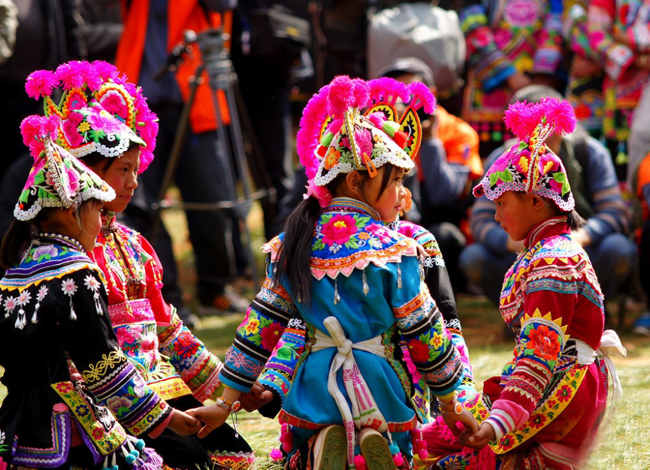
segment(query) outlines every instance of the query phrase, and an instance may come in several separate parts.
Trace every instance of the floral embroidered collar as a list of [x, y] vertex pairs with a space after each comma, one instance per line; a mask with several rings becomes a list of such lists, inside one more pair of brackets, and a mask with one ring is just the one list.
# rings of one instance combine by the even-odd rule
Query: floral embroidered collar
[[533, 227], [529, 232], [525, 239], [524, 244], [527, 249], [535, 245], [542, 239], [552, 235], [568, 234], [570, 231], [566, 224], [567, 220], [566, 216], [558, 216], [547, 219]]
[[17, 289], [21, 291], [32, 285], [37, 285], [44, 281], [55, 279], [79, 270], [89, 268], [98, 271], [97, 267], [87, 255], [78, 242], [62, 235], [52, 234], [39, 234], [25, 254], [20, 264], [9, 269], [0, 283], [0, 287], [9, 290]]
[[106, 211], [101, 213], [102, 226], [102, 230], [101, 228], [102, 233], [106, 235], [114, 231], [116, 226], [116, 213], [111, 211]]
[[[311, 270], [314, 277], [320, 280], [326, 275], [334, 279], [341, 273], [348, 277], [355, 268], [363, 271], [371, 262], [380, 268], [390, 262], [400, 262], [402, 256], [418, 256], [418, 248], [416, 242], [396, 232], [389, 230], [381, 221], [378, 213], [368, 205], [350, 198], [335, 198], [323, 211], [315, 227], [312, 247]], [[269, 242], [263, 247], [263, 251], [271, 254], [271, 261], [276, 263], [282, 244], [284, 233]]]

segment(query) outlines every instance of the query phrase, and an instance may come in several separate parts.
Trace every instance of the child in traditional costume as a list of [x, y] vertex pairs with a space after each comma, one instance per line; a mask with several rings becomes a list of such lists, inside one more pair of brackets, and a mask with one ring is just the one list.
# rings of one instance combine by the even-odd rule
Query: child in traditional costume
[[170, 422], [179, 433], [197, 432], [199, 428], [195, 419], [176, 411], [145, 386], [144, 381], [120, 349], [109, 319], [102, 273], [85, 252], [93, 247], [101, 226], [100, 211], [103, 202], [110, 202], [115, 196], [114, 190], [84, 165], [55, 143], [59, 119], [33, 116], [23, 120], [22, 133], [36, 160], [14, 211], [16, 219], [5, 236], [0, 253], [0, 260], [7, 272], [0, 282], [0, 300], [4, 311], [0, 321], [0, 363], [5, 372], [2, 381], [8, 390], [0, 411], [0, 468], [6, 468], [7, 463], [16, 466], [46, 468], [73, 465], [77, 468], [112, 468], [153, 469], [162, 467], [161, 457], [127, 432], [137, 436], [158, 432]]
[[[179, 409], [196, 408], [204, 401], [221, 394], [221, 384], [217, 376], [223, 364], [183, 324], [173, 306], [166, 303], [162, 296], [162, 267], [153, 248], [143, 236], [116, 221], [116, 214], [125, 209], [138, 185], [136, 176], [146, 169], [152, 159], [158, 130], [157, 117], [149, 108], [139, 88], [127, 81], [113, 65], [99, 61], [92, 64], [85, 62], [72, 62], [61, 65], [55, 72], [38, 71], [29, 76], [28, 81], [62, 86], [65, 91], [59, 105], [55, 104], [48, 93], [35, 92], [36, 97], [45, 95], [45, 114], [59, 116], [62, 120], [59, 143], [80, 158], [115, 190], [117, 197], [104, 205], [101, 230], [96, 244], [89, 254], [100, 268], [106, 280], [110, 318], [120, 346], [128, 359], [137, 368], [149, 387], [168, 403]], [[228, 425], [206, 439], [199, 440], [194, 436], [180, 436], [166, 429], [154, 440], [144, 439], [162, 455], [167, 465], [184, 468], [215, 464], [228, 468], [245, 468], [252, 462], [253, 454], [249, 445]]]
[[[367, 468], [409, 468], [413, 453], [423, 448], [418, 429], [417, 405], [412, 401], [413, 383], [398, 342], [405, 341], [412, 360], [434, 394], [442, 400], [445, 419], [453, 425], [459, 420], [472, 428], [475, 423], [456, 401], [456, 391], [462, 382], [463, 364], [445, 329], [440, 312], [422, 280], [418, 256], [420, 249], [416, 241], [386, 228], [383, 223], [395, 220], [406, 194], [402, 185], [403, 174], [414, 166], [411, 157], [419, 147], [420, 129], [416, 110], [422, 107], [430, 114], [435, 100], [425, 85], [419, 83], [408, 86], [387, 77], [369, 82], [340, 76], [314, 96], [305, 109], [297, 139], [299, 153], [309, 179], [309, 195], [289, 218], [285, 232], [265, 245], [270, 261], [264, 286], [251, 305], [227, 355], [220, 378], [226, 387], [216, 405], [188, 412], [207, 423], [200, 436], [219, 426], [238, 405], [239, 394], [248, 391], [259, 375], [285, 328], [301, 320], [306, 324], [306, 345], [281, 411], [288, 468]], [[394, 106], [398, 98], [409, 105], [399, 121]]]
[[514, 241], [523, 240], [525, 248], [506, 275], [500, 299], [500, 309], [505, 322], [515, 333], [517, 343], [512, 361], [503, 368], [501, 376], [486, 381], [482, 392], [463, 404], [482, 424], [477, 433], [467, 432], [459, 440], [447, 432], [445, 423], [439, 421], [425, 428], [424, 433], [430, 455], [436, 456], [439, 468], [521, 469], [526, 468], [573, 468], [583, 462], [602, 420], [607, 400], [607, 368], [613, 374], [616, 392], [621, 390], [608, 354], [626, 354], [617, 336], [611, 329], [604, 332], [603, 297], [595, 273], [587, 255], [570, 234], [584, 222], [574, 209], [575, 203], [562, 161], [544, 145], [551, 132], [570, 133], [575, 129], [575, 115], [567, 101], [546, 98], [538, 104], [515, 103], [506, 111], [506, 123], [520, 140], [493, 164], [481, 183], [473, 189], [477, 197], [484, 195], [497, 203], [496, 219]]

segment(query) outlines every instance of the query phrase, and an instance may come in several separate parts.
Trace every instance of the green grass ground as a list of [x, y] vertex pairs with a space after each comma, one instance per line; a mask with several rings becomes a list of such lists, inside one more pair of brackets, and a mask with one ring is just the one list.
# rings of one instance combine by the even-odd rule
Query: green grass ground
[[[633, 336], [629, 331], [635, 312], [631, 312], [622, 333], [622, 339], [629, 352], [629, 358], [615, 361], [624, 390], [623, 397], [611, 411], [611, 420], [601, 431], [598, 444], [590, 459], [588, 470], [621, 469], [650, 469], [650, 339]], [[502, 321], [495, 308], [483, 299], [471, 297], [459, 297], [459, 311], [475, 374], [478, 383], [500, 372], [501, 366], [511, 357], [513, 344], [502, 340]], [[240, 433], [246, 438], [260, 458], [258, 467], [270, 470], [275, 467], [266, 458], [273, 447], [278, 447], [279, 424], [275, 421], [264, 418], [255, 413], [240, 412], [238, 417]], [[181, 270], [181, 278], [189, 305], [193, 305], [193, 257], [184, 218], [180, 212], [170, 211], [164, 216], [169, 227], [173, 227], [172, 234]], [[195, 334], [218, 356], [223, 358], [243, 315], [235, 315], [226, 317], [205, 317]], [[259, 213], [254, 211], [250, 217], [254, 235], [254, 246], [259, 247], [262, 241], [258, 224]], [[7, 392], [0, 383], [0, 403]], [[263, 267], [263, 260], [260, 252], [258, 267]], [[248, 285], [247, 294], [253, 296], [253, 290]]]

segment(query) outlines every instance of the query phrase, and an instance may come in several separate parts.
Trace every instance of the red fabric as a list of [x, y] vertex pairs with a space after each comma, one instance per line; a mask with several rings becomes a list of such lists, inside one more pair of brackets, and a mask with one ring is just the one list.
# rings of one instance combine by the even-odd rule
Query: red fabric
[[[128, 300], [136, 300], [140, 298], [148, 298], [158, 326], [168, 326], [171, 320], [171, 307], [164, 299], [161, 292], [162, 286], [162, 266], [153, 248], [146, 239], [139, 234], [135, 235], [143, 251], [136, 256], [140, 257], [144, 256], [147, 260], [145, 264], [145, 284], [138, 294], [129, 298], [126, 286], [120, 274], [113, 271], [106, 257], [106, 250], [109, 250], [104, 233], [100, 233], [95, 248], [88, 254], [96, 263], [104, 274], [107, 281], [108, 306], [122, 303]], [[120, 224], [116, 224], [119, 231], [126, 233], [131, 231]], [[118, 243], [120, 238], [116, 236], [116, 244], [122, 250], [127, 251], [127, 248]]]
[[[120, 39], [115, 61], [117, 68], [124, 72], [133, 83], [138, 83], [145, 43], [149, 11], [149, 0], [122, 0], [121, 4], [124, 21], [124, 31]], [[221, 23], [220, 15], [213, 13], [208, 18], [198, 0], [168, 1], [168, 53], [183, 40], [185, 30], [193, 30], [198, 34], [211, 27], [219, 27]], [[208, 84], [207, 73], [203, 72], [203, 82], [198, 85], [197, 92], [190, 114], [190, 121], [193, 132], [198, 133], [216, 130], [215, 108], [211, 90]], [[187, 100], [190, 93], [190, 77], [193, 77], [202, 58], [198, 46], [194, 46], [192, 51], [178, 67], [176, 76], [183, 98]], [[224, 93], [219, 90], [217, 97], [223, 122], [227, 125], [231, 119]]]

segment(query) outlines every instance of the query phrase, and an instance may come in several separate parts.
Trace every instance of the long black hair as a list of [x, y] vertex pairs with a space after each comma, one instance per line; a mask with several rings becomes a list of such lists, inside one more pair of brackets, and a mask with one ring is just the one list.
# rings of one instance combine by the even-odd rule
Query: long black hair
[[[311, 286], [312, 280], [310, 267], [311, 251], [315, 227], [321, 213], [321, 207], [316, 197], [312, 196], [302, 201], [290, 215], [287, 219], [284, 226], [284, 238], [277, 265], [277, 270], [273, 275], [274, 282], [281, 278], [286, 277], [298, 301], [308, 306], [311, 300]], [[378, 193], [377, 199], [379, 199], [388, 185], [396, 168], [391, 164], [387, 162], [382, 178], [382, 184]], [[337, 194], [338, 187], [345, 182], [347, 174], [343, 173], [336, 176], [327, 186], [328, 191], [333, 195]], [[363, 177], [361, 191], [370, 177], [366, 171], [358, 171]]]
[[[6, 270], [19, 264], [22, 258], [24, 251], [28, 249], [33, 238], [33, 232], [41, 231], [42, 224], [47, 223], [55, 212], [63, 209], [48, 207], [42, 209], [32, 221], [26, 221], [14, 220], [3, 237], [0, 247], [0, 267]], [[78, 228], [83, 229], [82, 214], [91, 209], [96, 204], [101, 204], [101, 201], [91, 198], [74, 207], [75, 209], [74, 213]]]

